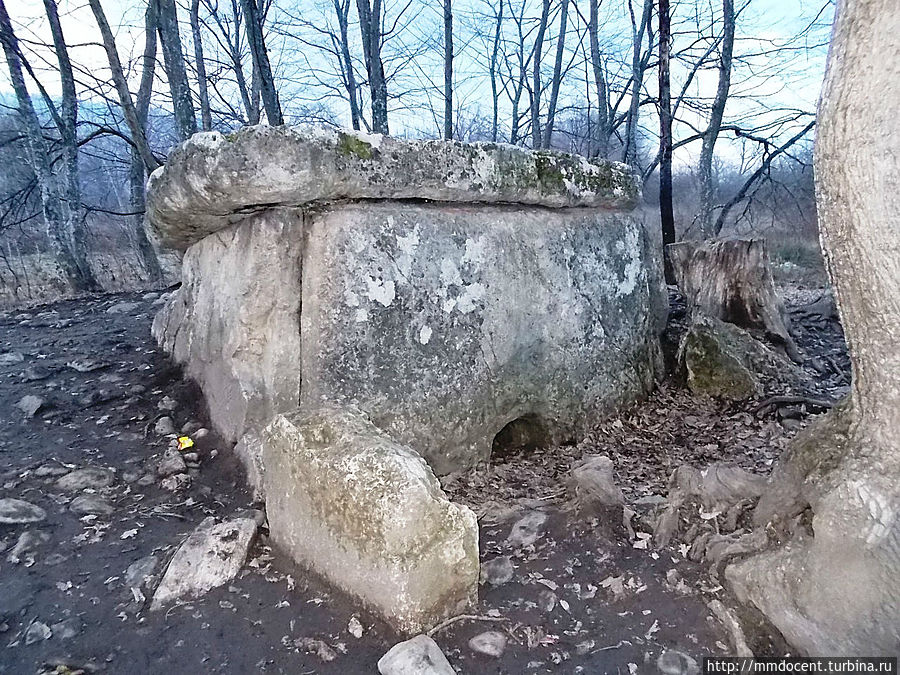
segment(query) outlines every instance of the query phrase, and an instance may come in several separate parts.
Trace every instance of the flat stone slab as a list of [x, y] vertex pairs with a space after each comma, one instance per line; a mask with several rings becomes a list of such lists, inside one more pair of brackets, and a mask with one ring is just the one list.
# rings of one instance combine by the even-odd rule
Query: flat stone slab
[[279, 416], [263, 431], [263, 452], [268, 521], [273, 542], [299, 561], [379, 612], [396, 630], [408, 634], [419, 632], [449, 616], [457, 615], [476, 599], [479, 573], [478, 528], [474, 512], [448, 500], [427, 464], [415, 451], [394, 442], [358, 411], [325, 405]]
[[183, 598], [195, 598], [214, 588], [222, 585], [234, 578], [244, 564], [258, 527], [257, 522], [252, 518], [236, 518], [218, 523], [211, 517], [207, 517], [187, 538], [178, 549], [169, 564], [153, 596], [150, 610], [158, 610], [170, 602]]
[[428, 200], [459, 203], [504, 203], [554, 207], [593, 207], [630, 211], [640, 198], [640, 181], [626, 165], [550, 151], [532, 151], [505, 144], [407, 140], [313, 126], [287, 127], [254, 126], [226, 135], [216, 132], [198, 133], [171, 153], [165, 166], [153, 173], [148, 185], [147, 210], [150, 226], [163, 245], [182, 249], [254, 212], [278, 206], [302, 206], [346, 200]]
[[40, 522], [46, 519], [46, 513], [44, 509], [24, 500], [13, 498], [4, 498], [0, 500], [0, 524], [19, 524]]

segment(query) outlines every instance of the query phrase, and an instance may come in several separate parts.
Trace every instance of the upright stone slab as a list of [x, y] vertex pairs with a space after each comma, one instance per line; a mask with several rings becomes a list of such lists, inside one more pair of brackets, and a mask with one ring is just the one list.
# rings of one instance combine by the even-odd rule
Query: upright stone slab
[[[204, 390], [215, 427], [231, 441], [258, 430], [276, 413], [332, 402], [358, 407], [394, 439], [419, 451], [438, 474], [461, 469], [489, 456], [494, 437], [511, 423], [544, 441], [577, 439], [606, 412], [645, 393], [653, 385], [666, 309], [658, 261], [641, 225], [629, 214], [639, 196], [639, 182], [623, 165], [545, 151], [533, 152], [505, 145], [407, 141], [322, 129], [253, 127], [228, 136], [210, 132], [197, 135], [171, 154], [168, 164], [151, 178], [148, 195], [149, 222], [162, 243], [186, 250], [182, 286], [154, 322], [154, 334]], [[262, 467], [249, 442], [241, 445], [256, 477]]]
[[272, 540], [301, 562], [380, 612], [398, 631], [412, 635], [462, 611], [477, 598], [479, 568], [477, 520], [470, 508], [449, 502], [428, 465], [416, 451], [396, 443], [358, 411], [326, 405], [276, 417], [263, 433], [263, 454], [268, 517]]

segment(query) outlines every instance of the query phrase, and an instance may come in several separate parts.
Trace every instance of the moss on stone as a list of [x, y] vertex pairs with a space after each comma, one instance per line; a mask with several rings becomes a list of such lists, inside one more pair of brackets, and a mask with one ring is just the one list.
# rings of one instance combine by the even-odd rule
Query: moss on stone
[[345, 156], [355, 156], [361, 159], [368, 160], [372, 159], [374, 153], [373, 146], [369, 143], [355, 136], [342, 132], [338, 134], [338, 149], [339, 153]]

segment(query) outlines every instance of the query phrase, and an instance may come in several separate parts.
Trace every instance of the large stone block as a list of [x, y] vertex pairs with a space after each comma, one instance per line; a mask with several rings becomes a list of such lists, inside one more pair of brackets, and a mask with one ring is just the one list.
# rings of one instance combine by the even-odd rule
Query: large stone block
[[380, 612], [399, 632], [416, 633], [446, 617], [457, 614], [476, 599], [479, 570], [477, 521], [471, 509], [449, 502], [428, 465], [415, 451], [396, 443], [358, 411], [327, 405], [278, 416], [262, 433], [268, 520], [273, 541], [301, 562]]

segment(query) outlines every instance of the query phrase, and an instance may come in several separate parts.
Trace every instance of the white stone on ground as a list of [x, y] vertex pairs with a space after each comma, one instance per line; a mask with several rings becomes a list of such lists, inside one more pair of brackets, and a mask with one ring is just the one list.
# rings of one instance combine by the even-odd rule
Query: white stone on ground
[[379, 659], [377, 666], [380, 675], [455, 675], [455, 672], [438, 645], [432, 638], [425, 635], [419, 635], [395, 645]]

